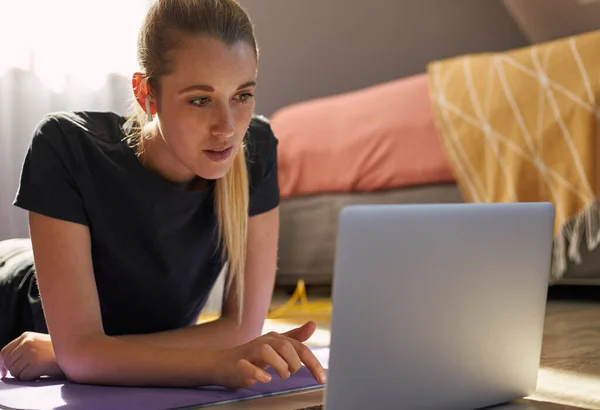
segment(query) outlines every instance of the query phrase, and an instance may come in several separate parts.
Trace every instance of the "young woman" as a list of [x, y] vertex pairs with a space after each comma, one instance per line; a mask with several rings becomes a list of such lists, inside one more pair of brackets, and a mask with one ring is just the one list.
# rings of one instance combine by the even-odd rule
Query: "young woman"
[[[77, 112], [48, 115], [38, 126], [25, 159], [15, 205], [30, 211], [31, 262], [8, 263], [0, 272], [0, 295], [5, 311], [0, 313], [4, 324], [0, 369], [26, 381], [45, 375], [61, 375], [80, 383], [149, 386], [183, 386], [220, 385], [235, 389], [271, 379], [265, 369], [271, 366], [285, 378], [305, 364], [319, 381], [324, 382], [324, 369], [303, 342], [315, 331], [312, 321], [285, 334], [260, 334], [269, 307], [276, 268], [279, 193], [277, 183], [276, 140], [267, 121], [253, 115], [258, 53], [252, 25], [245, 11], [233, 0], [159, 0], [149, 11], [139, 36], [138, 60], [142, 71], [132, 77], [137, 114], [127, 118], [107, 112]], [[224, 266], [229, 274], [221, 318], [199, 326], [195, 322], [217, 277]]]

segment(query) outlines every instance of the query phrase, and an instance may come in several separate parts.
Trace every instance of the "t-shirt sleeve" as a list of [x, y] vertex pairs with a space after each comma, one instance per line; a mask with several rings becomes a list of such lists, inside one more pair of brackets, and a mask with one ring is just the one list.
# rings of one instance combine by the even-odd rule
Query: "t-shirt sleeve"
[[64, 133], [64, 127], [60, 126], [58, 118], [48, 116], [37, 126], [33, 134], [32, 140], [24, 158], [18, 189], [13, 204], [23, 209], [55, 218], [85, 225], [89, 225], [89, 221], [83, 205], [82, 197], [75, 180], [77, 162], [73, 155], [77, 150], [68, 145], [70, 140]]
[[250, 204], [249, 215], [254, 216], [271, 210], [277, 207], [280, 201], [280, 192], [278, 182], [278, 175], [277, 152], [278, 141], [272, 130], [268, 121], [263, 117], [255, 117], [252, 122], [250, 129], [249, 143], [250, 159], [249, 163], [250, 185]]

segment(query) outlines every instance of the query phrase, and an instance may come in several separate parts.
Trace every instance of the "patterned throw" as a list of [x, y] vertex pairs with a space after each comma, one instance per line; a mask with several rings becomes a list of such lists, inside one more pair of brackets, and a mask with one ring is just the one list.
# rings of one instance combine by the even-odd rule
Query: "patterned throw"
[[589, 250], [593, 250], [600, 241], [599, 174], [597, 120], [600, 113], [597, 100], [600, 84], [600, 30], [501, 53], [487, 53], [461, 56], [431, 63], [428, 67], [431, 96], [437, 127], [465, 201], [476, 202], [552, 202], [556, 208], [554, 250], [551, 279], [559, 280], [565, 272], [568, 258], [577, 264], [581, 261], [580, 248], [585, 238]]

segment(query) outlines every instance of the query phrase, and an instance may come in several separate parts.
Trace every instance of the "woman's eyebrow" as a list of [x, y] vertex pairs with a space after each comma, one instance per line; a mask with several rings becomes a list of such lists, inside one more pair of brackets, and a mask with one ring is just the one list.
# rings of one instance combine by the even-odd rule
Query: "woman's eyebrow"
[[[187, 87], [180, 91], [180, 94], [186, 93], [192, 91], [198, 91], [215, 92], [214, 87], [210, 86], [211, 85], [195, 84], [197, 85], [192, 85]], [[246, 88], [257, 86], [255, 81], [249, 81], [239, 86], [238, 89], [239, 90]]]

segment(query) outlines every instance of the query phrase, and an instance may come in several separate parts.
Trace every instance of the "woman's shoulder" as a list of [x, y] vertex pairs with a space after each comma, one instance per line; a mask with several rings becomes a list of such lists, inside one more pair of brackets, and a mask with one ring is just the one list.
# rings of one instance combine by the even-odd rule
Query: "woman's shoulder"
[[249, 135], [252, 140], [256, 139], [261, 140], [268, 140], [275, 137], [271, 128], [270, 122], [268, 118], [263, 115], [255, 114], [252, 118], [249, 127]]
[[265, 116], [255, 115], [252, 119], [248, 130], [247, 141], [248, 160], [247, 161], [249, 173], [251, 202], [250, 207], [250, 215], [255, 215], [269, 210], [278, 205], [279, 201], [278, 175], [277, 158], [277, 149], [278, 141], [271, 128], [269, 120]]
[[122, 136], [122, 132], [121, 128], [125, 121], [123, 117], [113, 112], [89, 111], [61, 111], [47, 114], [42, 118], [35, 128], [33, 135], [33, 139], [42, 139], [51, 140], [57, 143], [72, 143], [81, 141], [81, 137], [88, 137], [89, 140], [94, 140], [106, 142], [118, 142]]
[[56, 112], [45, 115], [36, 126], [23, 162], [19, 185], [14, 204], [24, 209], [86, 225], [90, 221], [82, 203], [83, 187], [89, 184], [89, 176], [94, 173], [85, 171], [104, 161], [106, 150], [99, 149], [98, 140], [117, 137], [109, 137], [118, 127], [119, 120], [117, 114], [107, 113], [73, 112]]
[[122, 129], [125, 119], [114, 112], [72, 111], [70, 112], [55, 112], [45, 115], [35, 127], [29, 146], [29, 152], [34, 155], [37, 150], [36, 158], [44, 158], [50, 156], [58, 157], [69, 168], [78, 168], [83, 164], [100, 160], [108, 154], [117, 150], [123, 150], [123, 142], [124, 134]]
[[278, 141], [271, 128], [270, 122], [265, 116], [259, 115], [254, 115], [250, 123], [246, 140], [250, 165], [270, 160], [276, 149]]

